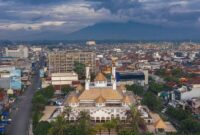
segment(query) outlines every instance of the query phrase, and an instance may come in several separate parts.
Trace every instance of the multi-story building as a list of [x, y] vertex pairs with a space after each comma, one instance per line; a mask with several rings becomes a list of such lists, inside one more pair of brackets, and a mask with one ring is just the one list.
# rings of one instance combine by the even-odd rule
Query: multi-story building
[[93, 52], [85, 52], [75, 51], [72, 51], [68, 52], [53, 52], [49, 53], [48, 58], [49, 64], [48, 62], [49, 73], [64, 73], [73, 71], [75, 62], [79, 62], [83, 64], [88, 65], [88, 63], [91, 67], [92, 72], [95, 72], [95, 62], [96, 64], [95, 60], [96, 54]]
[[148, 80], [149, 76], [148, 74], [148, 70], [138, 70], [140, 71], [128, 72], [117, 72], [117, 77], [116, 77], [120, 84], [130, 85], [135, 84], [137, 84], [143, 86], [148, 85]]
[[53, 86], [58, 85], [71, 85], [73, 81], [78, 81], [78, 75], [76, 73], [72, 72], [70, 73], [52, 73], [51, 76], [51, 83]]
[[6, 47], [5, 50], [5, 55], [8, 57], [25, 58], [28, 58], [29, 54], [28, 56], [29, 52], [28, 47], [20, 45], [19, 47]]

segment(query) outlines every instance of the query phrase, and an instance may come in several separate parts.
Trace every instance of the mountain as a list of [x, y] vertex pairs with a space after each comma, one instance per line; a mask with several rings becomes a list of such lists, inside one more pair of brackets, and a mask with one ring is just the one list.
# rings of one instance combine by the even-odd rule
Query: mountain
[[50, 41], [55, 40], [59, 41], [60, 40], [200, 40], [200, 35], [199, 37], [200, 29], [200, 28], [182, 28], [162, 26], [149, 24], [130, 22], [123, 23], [111, 22], [106, 22], [102, 23], [98, 23], [84, 28], [75, 32], [68, 34], [64, 31], [42, 30], [37, 31], [25, 30], [21, 30], [11, 31], [1, 30], [0, 33], [0, 40], [18, 40], [29, 41], [33, 40], [37, 41], [48, 40]]
[[17, 40], [28, 41], [39, 40], [37, 41], [46, 40], [51, 40], [49, 41], [56, 40], [61, 40], [65, 39], [67, 34], [65, 32], [48, 30], [40, 30], [36, 31], [26, 30], [0, 30], [0, 40]]
[[71, 40], [88, 40], [92, 39], [97, 40], [187, 40], [199, 40], [200, 38], [199, 34], [200, 30], [200, 29], [190, 28], [185, 28], [167, 27], [149, 24], [137, 23], [133, 22], [121, 23], [112, 22], [109, 22], [105, 23], [99, 23], [92, 26], [89, 26], [78, 31], [72, 33], [66, 36], [66, 39]]

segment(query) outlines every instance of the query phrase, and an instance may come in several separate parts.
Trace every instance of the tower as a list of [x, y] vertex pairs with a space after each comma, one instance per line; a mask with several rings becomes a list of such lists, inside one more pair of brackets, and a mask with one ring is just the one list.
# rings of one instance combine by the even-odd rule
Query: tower
[[144, 84], [147, 85], [148, 85], [149, 77], [149, 75], [148, 70], [145, 70], [143, 71], [145, 78], [144, 77], [145, 81]]
[[116, 77], [116, 68], [114, 63], [112, 67], [112, 72], [111, 79], [113, 90], [116, 90], [117, 86]]
[[85, 90], [89, 90], [90, 80], [90, 67], [88, 65], [86, 68], [86, 73], [85, 86]]

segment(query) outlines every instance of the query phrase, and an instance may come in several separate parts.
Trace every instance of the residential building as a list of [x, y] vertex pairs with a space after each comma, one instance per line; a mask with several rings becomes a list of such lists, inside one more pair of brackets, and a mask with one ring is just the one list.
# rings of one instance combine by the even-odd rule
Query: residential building
[[117, 72], [117, 80], [120, 84], [124, 84], [128, 85], [137, 84], [143, 86], [148, 85], [148, 80], [149, 76], [148, 74], [148, 70], [139, 70], [141, 71], [127, 72]]
[[188, 104], [190, 109], [191, 109], [192, 113], [197, 114], [197, 115], [200, 114], [200, 98], [193, 98], [190, 100], [188, 100]]
[[71, 85], [72, 83], [72, 81], [78, 81], [78, 75], [76, 73], [72, 72], [70, 73], [52, 73], [51, 76], [51, 84], [54, 85]]
[[96, 54], [93, 52], [85, 52], [75, 51], [72, 51], [68, 52], [53, 52], [49, 53], [48, 58], [49, 65], [48, 63], [49, 74], [50, 73], [61, 73], [72, 72], [74, 68], [74, 64], [75, 62], [79, 62], [86, 65], [90, 64], [92, 73], [93, 72], [95, 72], [95, 68], [96, 62], [95, 63]]
[[6, 47], [5, 50], [5, 55], [8, 57], [25, 58], [28, 58], [29, 54], [29, 52], [28, 47], [20, 45], [19, 47]]
[[141, 118], [144, 119], [145, 125], [146, 123], [147, 130], [148, 132], [156, 134], [169, 133], [173, 133], [177, 132], [177, 131], [173, 125], [169, 122], [168, 121], [164, 121], [158, 114], [151, 111], [145, 106], [138, 106], [138, 109], [141, 115]]

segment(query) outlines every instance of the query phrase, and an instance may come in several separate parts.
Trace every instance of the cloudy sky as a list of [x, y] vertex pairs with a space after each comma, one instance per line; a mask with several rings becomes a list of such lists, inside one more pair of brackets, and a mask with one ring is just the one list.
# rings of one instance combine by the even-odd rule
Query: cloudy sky
[[108, 22], [112, 21], [117, 22], [123, 22], [130, 21], [146, 23], [150, 24], [163, 25], [173, 27], [200, 27], [200, 0], [0, 0], [0, 31], [17, 31], [22, 30], [33, 31], [50, 30], [63, 31], [69, 33], [80, 29], [93, 24], [101, 22]]

